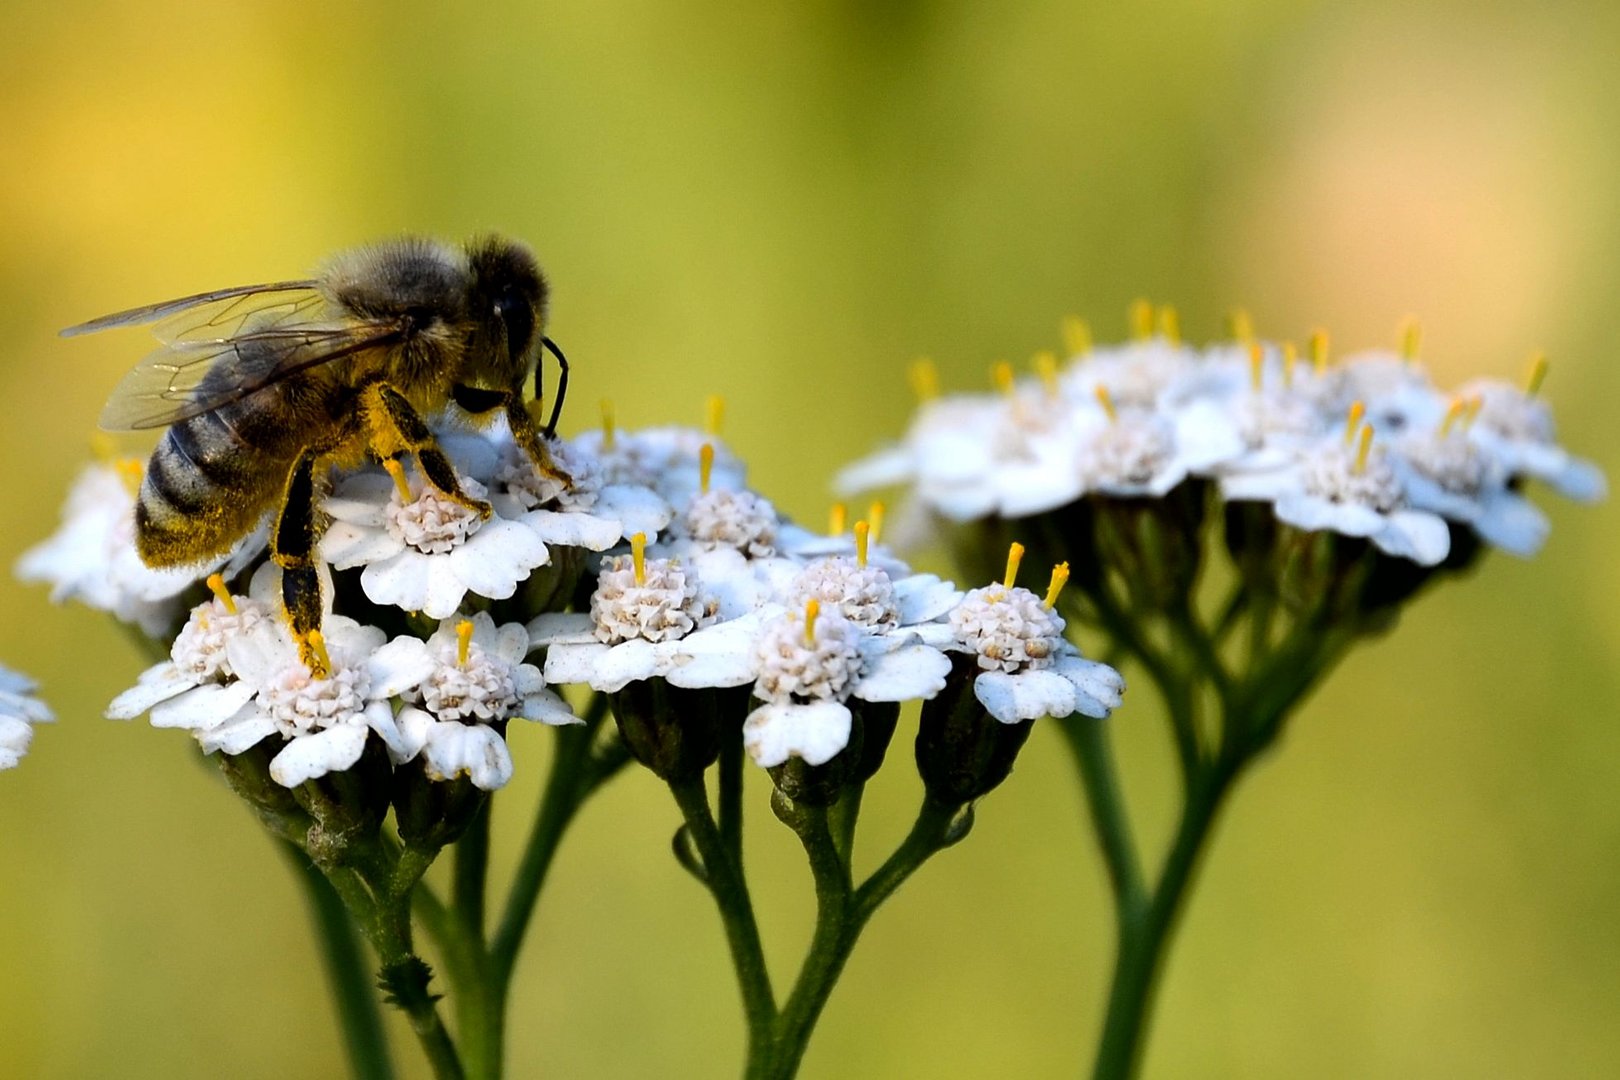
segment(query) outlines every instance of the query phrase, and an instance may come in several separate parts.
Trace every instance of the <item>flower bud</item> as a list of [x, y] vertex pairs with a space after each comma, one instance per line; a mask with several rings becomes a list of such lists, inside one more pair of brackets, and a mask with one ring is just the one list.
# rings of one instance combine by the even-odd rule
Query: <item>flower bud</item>
[[690, 689], [671, 686], [663, 678], [654, 677], [631, 682], [608, 697], [622, 740], [632, 756], [665, 781], [690, 780], [702, 774], [718, 757], [722, 733], [733, 738], [747, 707], [747, 687]]
[[[460, 839], [487, 801], [489, 793], [477, 787], [465, 772], [449, 780], [435, 780], [429, 776], [422, 762], [398, 768], [394, 775], [392, 801], [400, 837], [407, 846], [422, 851], [436, 851]], [[490, 726], [504, 728], [504, 723]]]
[[321, 866], [343, 865], [356, 856], [359, 850], [375, 843], [388, 808], [391, 767], [386, 749], [378, 739], [370, 738], [361, 757], [350, 769], [330, 772], [302, 783], [291, 789], [292, 796], [314, 821], [308, 829], [304, 846], [311, 859]]

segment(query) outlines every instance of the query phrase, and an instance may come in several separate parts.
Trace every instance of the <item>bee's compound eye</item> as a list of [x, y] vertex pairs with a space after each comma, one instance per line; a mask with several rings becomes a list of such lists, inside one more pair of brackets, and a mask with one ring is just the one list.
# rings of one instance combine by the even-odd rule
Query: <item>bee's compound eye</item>
[[526, 354], [532, 341], [534, 333], [534, 310], [516, 291], [508, 291], [495, 303], [495, 312], [505, 325], [509, 357], [515, 359]]

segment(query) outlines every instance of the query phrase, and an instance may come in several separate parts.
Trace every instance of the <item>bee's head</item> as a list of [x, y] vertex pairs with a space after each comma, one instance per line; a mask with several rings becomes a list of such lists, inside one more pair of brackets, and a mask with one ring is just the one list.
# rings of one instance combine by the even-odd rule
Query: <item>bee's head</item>
[[468, 361], [482, 370], [468, 375], [481, 375], [493, 385], [512, 386], [521, 382], [533, 365], [546, 313], [547, 287], [537, 262], [525, 246], [495, 236], [474, 240], [467, 249], [472, 280], [471, 301], [473, 318], [487, 328], [490, 348], [474, 350]]

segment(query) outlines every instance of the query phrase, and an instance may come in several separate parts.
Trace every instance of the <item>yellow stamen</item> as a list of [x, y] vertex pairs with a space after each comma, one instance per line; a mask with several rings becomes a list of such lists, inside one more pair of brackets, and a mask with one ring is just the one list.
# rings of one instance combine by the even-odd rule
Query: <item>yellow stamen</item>
[[926, 402], [938, 398], [940, 394], [940, 381], [937, 367], [931, 359], [924, 357], [916, 360], [910, 365], [909, 372], [910, 383], [919, 402]]
[[1373, 427], [1369, 424], [1362, 427], [1360, 431], [1358, 450], [1352, 471], [1358, 475], [1365, 471], [1374, 435]]
[[114, 463], [114, 468], [132, 495], [138, 494], [144, 477], [144, 463], [137, 458], [122, 458]]
[[707, 434], [717, 437], [720, 435], [725, 411], [725, 398], [721, 395], [711, 395], [707, 400], [705, 430]]
[[1049, 585], [1044, 601], [1044, 606], [1049, 609], [1053, 608], [1068, 580], [1070, 575], [1069, 564], [1065, 561], [1054, 566]]
[[1259, 393], [1263, 387], [1263, 371], [1264, 355], [1263, 346], [1257, 341], [1251, 341], [1249, 345], [1249, 363], [1251, 387], [1255, 393]]
[[1227, 315], [1227, 326], [1229, 335], [1231, 339], [1240, 343], [1248, 343], [1254, 340], [1254, 331], [1252, 319], [1249, 312], [1242, 308], [1235, 308]]
[[474, 631], [474, 624], [469, 620], [462, 619], [458, 623], [456, 629], [458, 643], [457, 652], [457, 661], [458, 667], [465, 668], [469, 660], [470, 648]]
[[1469, 410], [1469, 400], [1458, 398], [1452, 401], [1439, 427], [1439, 435], [1443, 438], [1447, 436], [1460, 419], [1464, 417]]
[[1025, 549], [1021, 543], [1013, 542], [1010, 546], [1003, 584], [1005, 589], [1010, 589], [1014, 587], [1019, 568]]
[[1473, 424], [1479, 415], [1483, 405], [1483, 398], [1479, 395], [1475, 395], [1468, 401], [1467, 411], [1464, 421], [1464, 425], [1465, 429]]
[[1154, 312], [1152, 304], [1146, 298], [1139, 298], [1132, 303], [1129, 309], [1129, 321], [1133, 338], [1140, 341], [1148, 340], [1152, 336]]
[[1092, 350], [1092, 337], [1089, 325], [1085, 320], [1077, 316], [1069, 315], [1062, 320], [1062, 334], [1066, 353], [1071, 357], [1085, 356]]
[[1545, 354], [1538, 352], [1533, 356], [1529, 373], [1527, 378], [1525, 394], [1529, 397], [1534, 397], [1538, 395], [1547, 373], [1549, 363]]
[[1117, 411], [1107, 387], [1099, 384], [1094, 391], [1096, 399], [1110, 421], [1117, 421]]
[[1327, 366], [1329, 353], [1329, 336], [1326, 330], [1320, 328], [1312, 332], [1309, 343], [1309, 353], [1313, 368], [1318, 374], [1324, 372]]
[[856, 555], [857, 566], [864, 568], [867, 564], [869, 552], [870, 536], [870, 527], [867, 521], [858, 521], [854, 527]]
[[813, 646], [815, 641], [814, 632], [815, 624], [820, 612], [820, 601], [813, 597], [806, 602], [805, 613], [805, 641], [807, 645]]
[[1179, 345], [1181, 341], [1179, 318], [1177, 310], [1171, 305], [1166, 304], [1160, 307], [1158, 314], [1159, 331], [1161, 336], [1172, 345]]
[[1403, 359], [1408, 362], [1414, 362], [1418, 359], [1422, 340], [1422, 330], [1421, 325], [1415, 317], [1409, 317], [1402, 323], [1400, 352]]
[[847, 505], [841, 502], [832, 505], [829, 514], [828, 535], [833, 536], [840, 536], [844, 533], [847, 526]]
[[393, 479], [402, 504], [410, 504], [413, 500], [413, 496], [406, 478], [404, 467], [398, 459], [388, 458], [383, 461], [383, 466]]
[[869, 506], [868, 520], [870, 524], [870, 542], [874, 545], [878, 543], [884, 522], [886, 507], [882, 501], [875, 501]]
[[318, 630], [310, 630], [305, 639], [309, 649], [317, 663], [309, 668], [311, 675], [323, 679], [329, 677], [332, 667], [330, 658], [322, 632]]
[[1352, 441], [1363, 420], [1366, 410], [1364, 403], [1358, 400], [1352, 403], [1348, 411], [1344, 435], [1344, 440], [1347, 445]]
[[231, 594], [226, 587], [222, 575], [216, 572], [207, 577], [206, 584], [209, 589], [228, 613], [233, 615], [237, 614], [237, 607]]
[[1032, 361], [1032, 368], [1040, 379], [1047, 394], [1051, 397], [1057, 397], [1059, 393], [1057, 358], [1054, 353], [1048, 350], [1043, 350], [1036, 353]]
[[998, 360], [991, 367], [991, 381], [998, 391], [1009, 397], [1013, 396], [1015, 389], [1015, 378], [1011, 364], [1004, 360]]
[[1295, 371], [1297, 367], [1299, 357], [1297, 347], [1291, 340], [1282, 344], [1283, 375], [1284, 388], [1292, 388]]
[[602, 448], [606, 451], [614, 451], [616, 444], [616, 428], [614, 407], [610, 399], [602, 398], [600, 404], [600, 408], [602, 423]]
[[714, 457], [714, 449], [712, 444], [704, 443], [700, 450], [700, 492], [706, 495], [710, 489]]
[[645, 532], [638, 532], [631, 537], [634, 582], [638, 586], [644, 586], [646, 582], [645, 552], [647, 540]]
[[116, 441], [108, 434], [102, 431], [94, 431], [90, 437], [90, 445], [93, 456], [99, 461], [107, 465], [116, 466], [118, 455], [118, 449]]

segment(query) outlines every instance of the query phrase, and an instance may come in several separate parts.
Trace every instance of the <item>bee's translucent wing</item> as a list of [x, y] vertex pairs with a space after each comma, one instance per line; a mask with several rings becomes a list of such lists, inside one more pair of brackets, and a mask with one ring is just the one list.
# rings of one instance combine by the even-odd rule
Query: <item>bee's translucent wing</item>
[[[154, 331], [162, 341], [175, 340], [165, 329], [170, 320], [180, 326], [192, 325], [199, 330], [212, 325], [219, 331], [211, 336], [222, 338], [229, 337], [252, 315], [277, 307], [302, 304], [318, 298], [313, 280], [301, 280], [233, 287], [202, 293], [111, 314], [62, 330], [60, 336], [69, 337], [113, 328], [159, 322]], [[206, 318], [174, 318], [205, 306], [208, 310]]]
[[148, 429], [167, 426], [237, 401], [300, 372], [366, 350], [402, 341], [408, 328], [400, 321], [297, 321], [308, 310], [280, 316], [270, 314], [268, 326], [255, 319], [231, 337], [180, 337], [151, 353], [122, 379], [100, 416], [100, 427], [113, 431]]

